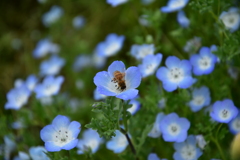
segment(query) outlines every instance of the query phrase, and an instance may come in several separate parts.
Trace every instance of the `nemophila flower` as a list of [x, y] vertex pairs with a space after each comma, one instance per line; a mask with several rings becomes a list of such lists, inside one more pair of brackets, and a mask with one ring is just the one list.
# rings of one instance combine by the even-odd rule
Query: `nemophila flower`
[[58, 6], [54, 5], [56, 6], [52, 6], [49, 12], [45, 13], [42, 17], [42, 21], [45, 26], [48, 27], [54, 23], [62, 16], [64, 12], [62, 8]]
[[30, 160], [30, 158], [28, 154], [24, 152], [20, 151], [18, 153], [18, 157], [15, 157], [14, 160]]
[[38, 42], [36, 47], [33, 51], [33, 57], [35, 58], [39, 58], [43, 57], [48, 54], [50, 53], [55, 54], [59, 53], [60, 47], [56, 44], [51, 42], [51, 40], [46, 38], [47, 39], [43, 39]]
[[90, 55], [84, 54], [79, 55], [76, 59], [75, 57], [75, 63], [74, 61], [73, 67], [74, 71], [78, 72], [82, 70], [84, 68], [88, 67], [92, 65], [92, 57]]
[[3, 137], [4, 141], [4, 149], [3, 147], [4, 151], [4, 159], [6, 160], [10, 160], [10, 156], [12, 152], [16, 149], [16, 143], [12, 140], [11, 140], [9, 136], [5, 136]]
[[139, 70], [141, 73], [143, 78], [149, 76], [149, 75], [153, 75], [154, 73], [157, 69], [161, 62], [162, 58], [162, 54], [159, 53], [155, 55], [150, 54], [152, 55], [148, 55], [143, 58], [142, 64], [138, 65]]
[[204, 138], [203, 135], [197, 135], [196, 137], [197, 145], [199, 148], [203, 150], [207, 143]]
[[156, 75], [158, 79], [162, 81], [163, 85], [163, 87], [166, 91], [170, 92], [175, 90], [179, 87], [184, 89], [189, 87], [193, 84], [194, 80], [191, 75], [191, 70], [192, 68], [190, 62], [187, 60], [181, 60], [174, 56], [169, 56], [166, 60], [165, 64], [166, 64], [167, 67], [160, 67], [157, 71]]
[[228, 74], [231, 75], [229, 76], [235, 80], [239, 79], [238, 78], [239, 70], [237, 68], [230, 66], [228, 69]]
[[178, 12], [177, 16], [177, 20], [181, 27], [186, 28], [188, 28], [190, 23], [189, 19], [186, 17], [185, 12], [181, 10], [181, 11]]
[[238, 115], [238, 110], [234, 105], [232, 101], [233, 100], [227, 99], [226, 99], [222, 101], [217, 101], [213, 104], [211, 113], [210, 114], [211, 118], [212, 118], [216, 121], [222, 123], [227, 123], [229, 122]]
[[51, 97], [41, 97], [43, 98], [39, 98], [41, 105], [44, 106], [52, 105], [53, 103], [53, 98]]
[[219, 17], [221, 21], [222, 21], [226, 28], [230, 30], [230, 32], [232, 32], [236, 31], [239, 27], [240, 23], [240, 18], [239, 9], [235, 7], [231, 7], [228, 11], [229, 12], [223, 11], [220, 16], [221, 17]]
[[190, 61], [193, 66], [193, 73], [198, 76], [205, 74], [209, 74], [214, 70], [215, 64], [217, 61], [217, 57], [213, 54], [211, 52], [210, 48], [206, 47], [202, 47], [199, 52], [199, 54], [194, 54], [190, 57]]
[[[32, 160], [50, 160], [50, 158], [46, 155], [47, 151], [44, 147], [40, 146], [36, 146], [38, 147], [32, 147], [29, 149], [29, 153]], [[25, 153], [24, 155], [24, 152], [20, 152], [22, 153], [19, 153], [19, 156], [21, 160], [25, 160], [24, 157], [27, 158], [28, 155]], [[30, 160], [30, 158], [28, 159]]]
[[160, 158], [156, 155], [158, 154], [152, 153], [151, 152], [148, 156], [148, 160], [160, 160]]
[[165, 108], [166, 104], [166, 98], [163, 98], [159, 100], [158, 103], [158, 107], [162, 109]]
[[99, 93], [96, 88], [94, 91], [94, 100], [101, 100], [106, 98], [107, 96]]
[[169, 0], [167, 6], [162, 7], [161, 10], [162, 12], [167, 13], [176, 11], [180, 10], [186, 6], [189, 0]]
[[232, 134], [236, 134], [240, 133], [240, 111], [237, 116], [234, 118], [228, 123], [229, 129]]
[[65, 62], [65, 60], [57, 56], [52, 56], [51, 58], [42, 62], [40, 66], [40, 74], [44, 76], [49, 75], [57, 75], [60, 71], [63, 66], [64, 66]]
[[135, 98], [138, 94], [138, 90], [134, 88], [136, 88], [140, 85], [141, 79], [141, 73], [140, 73], [138, 68], [133, 66], [129, 67], [126, 71], [124, 63], [121, 61], [115, 61], [108, 67], [108, 71], [106, 71], [98, 72], [94, 78], [94, 82], [97, 87], [97, 91], [101, 94], [108, 96], [115, 96], [118, 98], [125, 100], [129, 100]]
[[115, 153], [119, 153], [123, 152], [128, 145], [128, 142], [124, 134], [123, 134], [118, 130], [116, 130], [115, 134], [117, 135], [111, 139], [111, 140], [106, 143], [106, 145], [107, 149], [111, 150]]
[[82, 16], [78, 16], [74, 17], [72, 22], [73, 26], [75, 29], [79, 29], [83, 27], [85, 25], [85, 21], [86, 21], [84, 17]]
[[153, 127], [149, 133], [148, 132], [148, 136], [152, 138], [156, 138], [160, 137], [161, 133], [160, 127], [160, 123], [165, 116], [164, 113], [158, 113], [156, 117], [156, 119], [153, 125]]
[[104, 42], [100, 42], [97, 46], [96, 49], [96, 53], [97, 51], [98, 56], [109, 57], [114, 55], [122, 48], [125, 37], [121, 35], [122, 36], [118, 36], [117, 34], [111, 33], [113, 34], [109, 34], [106, 38]]
[[199, 48], [200, 48], [201, 44], [201, 38], [199, 37], [193, 37], [195, 38], [188, 40], [190, 41], [187, 41], [186, 45], [185, 45], [183, 50], [188, 53], [193, 54], [191, 53], [196, 53]]
[[65, 117], [67, 116], [57, 115], [52, 122], [52, 124], [46, 126], [40, 131], [40, 135], [41, 139], [45, 142], [45, 146], [46, 150], [51, 152], [58, 151], [63, 150], [61, 149], [68, 150], [69, 150], [77, 146], [78, 141], [77, 137], [80, 132], [81, 128], [81, 124], [78, 122], [74, 121], [70, 122], [69, 118]]
[[141, 15], [138, 20], [140, 24], [141, 25], [147, 27], [151, 25], [148, 19], [149, 19], [149, 16], [147, 15]]
[[90, 129], [86, 129], [88, 130], [85, 130], [83, 134], [83, 138], [79, 140], [79, 141], [77, 145], [78, 151], [77, 153], [80, 154], [84, 154], [84, 152], [88, 151], [90, 149], [93, 154], [96, 153], [99, 148], [100, 145], [102, 141], [102, 137], [101, 139], [99, 135], [95, 130]]
[[95, 68], [100, 69], [104, 67], [106, 63], [107, 57], [101, 56], [98, 55], [97, 52], [94, 52], [93, 57], [92, 55], [92, 59], [94, 67], [97, 67]]
[[13, 129], [20, 129], [25, 127], [24, 120], [22, 118], [12, 123], [11, 126]]
[[107, 3], [111, 5], [113, 6], [111, 7], [115, 7], [119, 5], [127, 2], [129, 0], [107, 0]]
[[31, 93], [31, 91], [25, 86], [27, 85], [21, 85], [21, 86], [10, 90], [7, 94], [7, 103], [5, 105], [5, 109], [10, 109], [19, 110], [23, 105], [27, 104], [28, 99]]
[[132, 107], [127, 109], [127, 111], [129, 111], [133, 116], [140, 108], [140, 104], [141, 106], [140, 102], [135, 99], [133, 99], [128, 103], [132, 105]]
[[131, 52], [130, 50], [132, 56], [139, 60], [143, 59], [146, 55], [153, 55], [155, 50], [155, 48], [153, 44], [144, 44], [142, 45], [132, 45], [131, 50]]
[[42, 83], [43, 84], [39, 84], [36, 86], [34, 91], [36, 92], [36, 98], [39, 99], [43, 97], [48, 97], [54, 95], [56, 95], [59, 91], [62, 84], [64, 80], [64, 77], [60, 76], [56, 77], [56, 78], [53, 76], [49, 76], [45, 77]]
[[185, 118], [179, 118], [179, 117], [176, 113], [172, 113], [167, 115], [161, 120], [160, 125], [160, 129], [162, 133], [163, 137], [164, 140], [168, 142], [182, 142], [186, 140], [187, 136], [187, 132], [190, 127], [190, 122]]
[[20, 87], [21, 85], [25, 85], [30, 91], [34, 90], [35, 87], [38, 81], [38, 78], [34, 75], [29, 75], [26, 80], [25, 82], [21, 79], [19, 79], [15, 80], [14, 85], [16, 88]]
[[192, 99], [188, 104], [193, 112], [196, 112], [200, 110], [205, 106], [208, 106], [209, 105], [211, 100], [210, 93], [209, 89], [205, 86], [200, 87], [202, 88], [194, 88], [192, 92]]
[[178, 143], [174, 143], [174, 148], [176, 151], [173, 156], [174, 160], [196, 160], [202, 155], [202, 151], [198, 148], [196, 146], [196, 140], [194, 136], [192, 135], [188, 136], [188, 137], [185, 142]]

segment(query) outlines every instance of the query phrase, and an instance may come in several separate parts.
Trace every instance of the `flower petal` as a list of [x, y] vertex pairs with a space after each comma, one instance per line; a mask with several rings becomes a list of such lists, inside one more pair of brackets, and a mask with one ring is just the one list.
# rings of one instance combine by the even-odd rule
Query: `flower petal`
[[47, 151], [52, 152], [60, 151], [61, 149], [61, 147], [59, 146], [57, 146], [53, 143], [55, 142], [45, 142], [45, 147]]
[[77, 138], [77, 137], [81, 130], [81, 124], [80, 123], [76, 121], [72, 121], [69, 126], [68, 129], [70, 132], [71, 130], [72, 136], [73, 138]]
[[136, 89], [130, 89], [128, 90], [123, 92], [116, 96], [118, 98], [125, 100], [129, 100], [135, 98], [138, 94], [138, 90]]
[[133, 88], [137, 88], [140, 85], [141, 81], [141, 74], [138, 68], [136, 67], [130, 67], [126, 70], [125, 74], [126, 72], [125, 78], [127, 86], [127, 89]]
[[54, 133], [55, 132], [56, 132], [53, 127], [52, 125], [48, 125], [46, 126], [40, 131], [40, 135], [41, 139], [45, 142], [50, 141], [52, 141], [52, 136]]
[[108, 68], [108, 72], [111, 78], [112, 79], [114, 75], [115, 70], [116, 71], [119, 71], [123, 73], [124, 71], [125, 73], [125, 66], [123, 62], [121, 61], [114, 61]]
[[180, 60], [180, 59], [174, 56], [169, 56], [166, 60], [165, 65], [166, 63], [166, 66], [170, 69], [174, 67], [180, 68], [179, 67], [179, 65], [181, 61]]
[[94, 79], [94, 82], [96, 86], [102, 86], [107, 87], [109, 82], [110, 82], [112, 78], [109, 76], [108, 72], [104, 71], [100, 72], [99, 72], [95, 75]]
[[178, 85], [180, 87], [178, 88], [183, 88], [184, 89], [190, 87], [193, 83], [193, 78], [190, 76], [185, 77], [182, 81], [180, 81]]
[[62, 147], [62, 149], [68, 150], [72, 149], [77, 146], [78, 142], [78, 139], [75, 139], [71, 141]]
[[169, 79], [167, 75], [168, 75], [169, 70], [165, 67], [162, 67], [158, 69], [156, 75], [157, 78], [163, 82], [165, 81], [169, 81]]
[[69, 128], [68, 127], [70, 123], [70, 121], [68, 117], [60, 115], [56, 116], [52, 122], [52, 124], [55, 128], [56, 126], [56, 129], [59, 129], [63, 127], [65, 128]]
[[97, 92], [99, 92], [101, 94], [108, 96], [115, 96], [118, 94], [116, 93], [111, 91], [105, 87], [101, 86], [98, 86], [97, 88]]
[[164, 82], [163, 83], [163, 87], [166, 91], [171, 92], [177, 89], [178, 85], [177, 84], [170, 81], [166, 81]]

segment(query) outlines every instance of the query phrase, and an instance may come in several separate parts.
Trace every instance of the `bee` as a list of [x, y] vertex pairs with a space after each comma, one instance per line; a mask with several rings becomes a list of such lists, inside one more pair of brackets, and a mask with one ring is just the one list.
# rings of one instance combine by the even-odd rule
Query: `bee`
[[125, 73], [123, 73], [119, 71], [116, 71], [113, 73], [114, 77], [112, 80], [112, 82], [117, 83], [119, 84], [114, 86], [118, 88], [117, 89], [121, 90], [122, 92], [125, 88], [126, 90], [126, 84], [124, 79], [125, 77]]

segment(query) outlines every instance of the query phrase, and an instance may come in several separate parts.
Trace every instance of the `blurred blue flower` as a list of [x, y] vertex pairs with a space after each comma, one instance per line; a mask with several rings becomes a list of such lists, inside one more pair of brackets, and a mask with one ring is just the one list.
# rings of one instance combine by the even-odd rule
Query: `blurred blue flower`
[[128, 103], [132, 105], [132, 107], [127, 109], [127, 111], [128, 111], [133, 115], [139, 110], [141, 105], [140, 102], [135, 99], [133, 99]]
[[165, 116], [160, 123], [160, 129], [162, 133], [163, 137], [164, 140], [168, 142], [182, 142], [186, 140], [187, 136], [188, 129], [190, 128], [190, 122], [185, 118], [179, 118], [179, 117], [176, 113], [172, 113]]
[[178, 12], [177, 16], [177, 20], [180, 25], [184, 28], [188, 28], [190, 23], [189, 19], [186, 17], [185, 12], [181, 10], [181, 11]]
[[171, 92], [177, 89], [177, 87], [185, 89], [189, 87], [193, 84], [194, 80], [191, 75], [191, 71], [192, 67], [189, 61], [187, 60], [181, 60], [174, 56], [170, 56], [166, 59], [165, 63], [167, 67], [160, 67], [157, 71], [156, 75], [158, 79], [162, 81], [163, 85], [163, 87], [166, 91]]
[[222, 123], [227, 123], [229, 122], [238, 115], [238, 110], [234, 105], [232, 101], [233, 100], [227, 99], [226, 99], [222, 101], [216, 101], [213, 105], [212, 110], [210, 114], [211, 118], [212, 118], [216, 121]]
[[188, 136], [188, 137], [185, 142], [178, 143], [174, 143], [174, 148], [176, 151], [173, 156], [174, 160], [196, 160], [202, 155], [202, 151], [198, 148], [196, 146], [196, 140], [194, 136], [192, 135]]
[[231, 7], [228, 11], [229, 12], [223, 11], [221, 14], [219, 18], [222, 21], [226, 28], [230, 30], [230, 32], [234, 32], [235, 31], [239, 28], [240, 24], [240, 18], [239, 9], [235, 7]]
[[21, 85], [20, 87], [14, 88], [10, 90], [7, 94], [7, 103], [5, 105], [5, 109], [10, 109], [19, 110], [23, 105], [27, 104], [28, 99], [31, 93], [31, 91], [25, 86], [27, 85]]
[[11, 126], [13, 129], [20, 129], [25, 127], [24, 120], [23, 118], [20, 119], [12, 123]]
[[138, 94], [138, 90], [134, 88], [136, 88], [140, 85], [141, 81], [141, 74], [138, 68], [134, 66], [130, 67], [126, 70], [125, 67], [124, 63], [121, 61], [115, 61], [108, 67], [108, 71], [104, 71], [100, 72], [97, 73], [94, 78], [94, 82], [97, 87], [97, 91], [101, 94], [108, 96], [115, 96], [118, 98], [125, 100], [129, 100], [135, 98]]
[[107, 3], [111, 5], [113, 6], [111, 7], [115, 7], [119, 5], [127, 2], [129, 0], [107, 0]]
[[56, 6], [52, 6], [49, 12], [45, 13], [42, 17], [42, 21], [45, 26], [48, 27], [54, 23], [62, 16], [64, 12], [62, 8], [58, 6], [54, 5]]
[[83, 54], [79, 55], [79, 56], [75, 58], [75, 63], [74, 61], [73, 67], [74, 71], [78, 72], [82, 70], [83, 68], [88, 67], [92, 65], [92, 57], [90, 55], [84, 54]]
[[92, 62], [95, 68], [96, 67], [98, 69], [100, 69], [104, 67], [106, 63], [107, 57], [103, 56], [99, 56], [96, 51], [95, 51], [93, 55], [92, 56]]
[[211, 100], [210, 93], [209, 89], [205, 86], [200, 87], [202, 88], [194, 88], [192, 92], [192, 99], [188, 104], [193, 112], [196, 112], [200, 110], [205, 106], [208, 106], [209, 105]]
[[43, 84], [39, 84], [36, 86], [34, 91], [36, 92], [36, 98], [39, 99], [43, 97], [47, 97], [58, 94], [59, 91], [62, 84], [64, 80], [64, 77], [60, 76], [59, 76], [55, 78], [53, 77], [55, 76], [49, 76], [45, 77], [42, 83]]
[[97, 45], [96, 50], [98, 56], [109, 57], [114, 55], [122, 48], [125, 37], [123, 36], [118, 36], [117, 34], [111, 33], [113, 34], [109, 34], [106, 38], [104, 42], [101, 42]]
[[9, 136], [5, 136], [3, 137], [4, 141], [4, 160], [10, 160], [10, 156], [12, 152], [16, 149], [16, 143], [12, 140], [11, 140]]
[[26, 80], [25, 82], [21, 79], [19, 79], [15, 80], [14, 84], [15, 88], [17, 88], [23, 85], [24, 85], [31, 91], [33, 91], [38, 81], [38, 78], [34, 75], [29, 75]]
[[105, 99], [107, 96], [99, 93], [96, 88], [94, 91], [94, 100], [98, 100], [96, 101], [100, 100]]
[[173, 12], [179, 10], [180, 10], [186, 6], [189, 0], [169, 0], [167, 6], [162, 7], [161, 10], [162, 12], [166, 13]]
[[149, 75], [153, 75], [154, 73], [157, 69], [161, 62], [162, 58], [162, 54], [158, 53], [159, 54], [153, 55], [151, 54], [144, 57], [142, 61], [142, 64], [138, 65], [139, 70], [141, 73], [143, 78], [149, 76]]
[[37, 45], [35, 49], [34, 48], [33, 54], [34, 58], [39, 58], [43, 57], [49, 53], [55, 54], [59, 53], [60, 47], [58, 45], [51, 42], [50, 39], [44, 39], [40, 40], [37, 44]]
[[78, 141], [77, 137], [80, 132], [81, 128], [81, 124], [79, 122], [75, 121], [70, 122], [69, 118], [65, 116], [59, 115], [57, 116], [56, 116], [52, 122], [52, 124], [46, 126], [40, 131], [40, 135], [41, 139], [45, 142], [45, 146], [46, 150], [52, 152], [56, 151], [60, 151], [61, 149], [68, 150], [72, 149], [73, 148], [77, 146]]
[[236, 134], [240, 133], [240, 113], [238, 110], [238, 115], [229, 122], [228, 124], [230, 132], [235, 135]]
[[44, 147], [40, 146], [36, 146], [38, 147], [32, 147], [29, 149], [29, 153], [32, 159], [35, 160], [50, 160], [50, 158], [44, 153], [47, 153], [47, 151]]
[[199, 148], [203, 150], [207, 143], [204, 138], [203, 135], [197, 135], [196, 137], [197, 145]]
[[74, 17], [72, 22], [73, 26], [75, 29], [79, 29], [83, 27], [85, 25], [85, 21], [86, 21], [84, 17], [82, 16], [78, 16]]
[[160, 158], [156, 155], [158, 154], [152, 153], [151, 152], [148, 156], [148, 160], [160, 160]]
[[141, 0], [142, 4], [147, 5], [152, 3], [156, 0]]
[[30, 160], [30, 158], [28, 154], [24, 152], [20, 151], [18, 153], [18, 157], [15, 157], [14, 160]]
[[87, 149], [91, 149], [91, 151], [93, 154], [96, 153], [99, 148], [100, 145], [103, 140], [96, 131], [91, 129], [86, 129], [88, 130], [85, 130], [83, 134], [83, 138], [79, 140], [78, 145], [77, 143], [78, 152], [76, 153], [81, 154], [85, 154], [83, 153], [89, 150]]
[[153, 127], [149, 133], [148, 132], [148, 136], [153, 138], [157, 138], [161, 136], [160, 123], [165, 116], [164, 113], [158, 113], [156, 117], [156, 119], [153, 125]]
[[206, 47], [202, 47], [199, 52], [199, 54], [194, 54], [190, 57], [190, 61], [193, 67], [193, 73], [198, 76], [205, 74], [209, 74], [214, 70], [215, 64], [217, 61], [217, 57], [213, 54], [211, 52], [210, 48]]
[[40, 75], [44, 76], [49, 75], [56, 75], [60, 72], [61, 68], [65, 65], [65, 60], [55, 55], [53, 56], [49, 59], [42, 62], [40, 66]]
[[147, 27], [151, 25], [151, 24], [148, 19], [149, 19], [149, 16], [147, 15], [141, 15], [138, 19], [139, 23], [143, 26]]
[[142, 59], [147, 55], [153, 55], [155, 50], [154, 44], [145, 44], [141, 45], [132, 45], [131, 50], [131, 52], [130, 50], [132, 56], [136, 58], [137, 60], [141, 60]]
[[111, 139], [111, 140], [106, 143], [106, 145], [107, 149], [111, 150], [115, 153], [119, 153], [123, 152], [128, 145], [128, 142], [124, 134], [123, 134], [118, 130], [116, 130], [115, 134], [117, 135]]
[[190, 41], [187, 41], [186, 45], [185, 45], [183, 50], [188, 53], [192, 54], [197, 52], [197, 51], [201, 45], [201, 38], [199, 37], [193, 37], [195, 38], [188, 40]]

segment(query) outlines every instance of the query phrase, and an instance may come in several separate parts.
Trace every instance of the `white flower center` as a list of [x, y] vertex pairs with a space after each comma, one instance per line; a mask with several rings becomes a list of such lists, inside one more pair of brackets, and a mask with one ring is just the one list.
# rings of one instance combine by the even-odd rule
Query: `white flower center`
[[55, 84], [45, 84], [44, 88], [45, 90], [45, 94], [47, 95], [51, 95], [55, 92], [57, 87], [56, 86]]
[[105, 49], [105, 51], [106, 55], [110, 55], [115, 53], [116, 52], [120, 49], [120, 47], [119, 43], [114, 42], [114, 43], [109, 44]]
[[224, 120], [225, 120], [231, 117], [231, 112], [229, 110], [225, 109], [221, 110], [219, 113], [219, 117]]
[[170, 6], [168, 7], [173, 8], [178, 8], [184, 6], [184, 1], [182, 0], [176, 0], [168, 5]]
[[171, 82], [177, 83], [183, 80], [184, 76], [183, 70], [179, 68], [175, 68], [177, 67], [170, 69], [170, 72], [168, 73], [168, 77]]
[[239, 132], [240, 132], [240, 118], [236, 118], [232, 123], [232, 126], [234, 129], [235, 130]]
[[180, 126], [178, 124], [174, 123], [170, 124], [168, 127], [168, 131], [170, 135], [175, 136], [179, 134], [181, 129], [180, 130]]
[[89, 141], [88, 142], [86, 145], [90, 148], [91, 148], [92, 152], [96, 147], [98, 147], [99, 142], [95, 139], [92, 139]]
[[196, 151], [195, 147], [189, 144], [186, 144], [181, 150], [181, 155], [184, 160], [192, 160], [196, 158]]
[[124, 146], [128, 143], [126, 137], [125, 136], [121, 134], [121, 135], [118, 136], [116, 140], [118, 146]]
[[208, 69], [211, 65], [211, 61], [210, 57], [204, 56], [205, 57], [201, 57], [198, 62], [200, 68], [206, 70], [204, 69]]
[[235, 13], [230, 13], [226, 14], [223, 18], [222, 16], [222, 20], [224, 24], [227, 28], [231, 28], [235, 26], [236, 24], [237, 23], [238, 23], [240, 17], [238, 13], [237, 12]]
[[204, 97], [200, 95], [201, 96], [196, 96], [193, 98], [193, 102], [194, 104], [199, 106], [203, 105], [203, 104], [205, 100], [205, 98]]
[[65, 128], [59, 128], [61, 129], [57, 130], [56, 131], [53, 135], [53, 139], [54, 143], [58, 146], [63, 146], [68, 143], [73, 139], [72, 137], [72, 133], [67, 130], [69, 129]]

